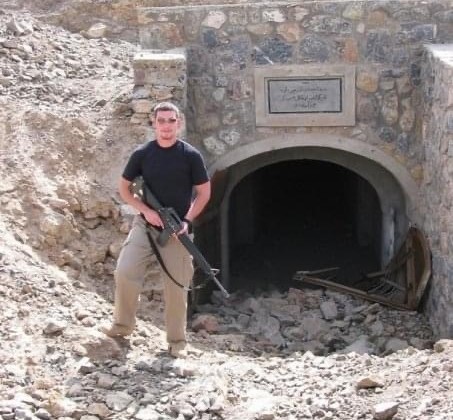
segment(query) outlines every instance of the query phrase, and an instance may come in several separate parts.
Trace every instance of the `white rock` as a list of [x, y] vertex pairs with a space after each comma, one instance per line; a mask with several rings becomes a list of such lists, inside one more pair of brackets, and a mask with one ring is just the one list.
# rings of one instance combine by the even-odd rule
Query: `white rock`
[[117, 412], [125, 410], [132, 402], [135, 399], [127, 393], [123, 391], [119, 391], [107, 395], [106, 399], [106, 403], [107, 407], [114, 411], [118, 411]]
[[67, 328], [67, 322], [62, 320], [48, 320], [43, 330], [43, 333], [48, 335], [52, 335], [60, 333], [65, 329]]
[[394, 352], [408, 348], [409, 346], [408, 342], [405, 340], [401, 339], [393, 337], [395, 338], [391, 338], [386, 342], [385, 346], [385, 350], [388, 352]]
[[373, 418], [376, 420], [388, 420], [393, 418], [397, 413], [399, 404], [396, 402], [385, 402], [375, 405], [373, 408]]
[[320, 304], [320, 309], [325, 320], [332, 320], [337, 318], [338, 316], [338, 311], [337, 306], [334, 300], [327, 300], [329, 301], [325, 301]]
[[110, 415], [110, 411], [107, 406], [103, 403], [93, 403], [88, 406], [87, 410], [89, 414], [92, 414], [97, 416], [101, 418], [104, 418]]
[[348, 353], [367, 354], [374, 354], [376, 350], [374, 345], [370, 342], [367, 336], [361, 336], [355, 341], [351, 344], [339, 352], [344, 354]]
[[210, 11], [206, 17], [202, 22], [201, 24], [202, 26], [211, 27], [216, 29], [220, 29], [221, 27], [225, 22], [227, 18], [225, 14], [223, 12], [219, 11]]
[[105, 36], [108, 28], [104, 23], [97, 23], [93, 25], [83, 34], [88, 38], [101, 38]]

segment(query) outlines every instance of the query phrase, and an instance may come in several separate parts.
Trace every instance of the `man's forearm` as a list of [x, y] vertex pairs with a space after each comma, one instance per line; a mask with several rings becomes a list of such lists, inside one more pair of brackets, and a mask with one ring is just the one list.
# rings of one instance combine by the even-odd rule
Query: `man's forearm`
[[185, 216], [189, 221], [193, 221], [203, 210], [208, 202], [210, 198], [211, 192], [211, 186], [209, 181], [203, 184], [195, 186], [196, 196], [189, 209]]
[[209, 197], [197, 196], [191, 205], [188, 212], [186, 214], [184, 218], [190, 220], [188, 221], [193, 221], [203, 210], [207, 204], [209, 200]]

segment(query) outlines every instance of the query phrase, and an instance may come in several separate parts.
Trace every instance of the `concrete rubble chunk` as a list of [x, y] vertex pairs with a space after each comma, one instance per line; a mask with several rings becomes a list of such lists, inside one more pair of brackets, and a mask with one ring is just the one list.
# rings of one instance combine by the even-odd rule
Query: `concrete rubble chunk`
[[103, 403], [93, 403], [88, 406], [87, 410], [89, 414], [92, 414], [97, 416], [101, 418], [105, 418], [109, 416], [111, 413], [107, 406]]
[[86, 356], [92, 361], [102, 361], [110, 359], [116, 359], [120, 358], [124, 354], [119, 344], [113, 339], [96, 332], [89, 335], [81, 342], [86, 351]]
[[409, 343], [405, 340], [399, 339], [401, 338], [392, 337], [386, 342], [385, 346], [385, 350], [389, 352], [395, 352], [401, 350], [403, 350], [409, 347]]
[[155, 411], [155, 410], [153, 405], [149, 405], [145, 407], [141, 407], [134, 417], [138, 420], [161, 420], [164, 418], [159, 412]]
[[360, 337], [348, 346], [341, 350], [340, 353], [347, 354], [347, 353], [368, 354], [375, 354], [376, 349], [374, 344], [370, 342], [369, 337], [364, 335]]
[[70, 399], [62, 397], [56, 397], [51, 399], [43, 405], [43, 408], [49, 412], [52, 416], [57, 418], [64, 417], [71, 417], [77, 408], [77, 404]]
[[395, 402], [385, 402], [377, 404], [373, 408], [373, 419], [378, 420], [389, 420], [393, 418], [397, 413], [398, 411], [399, 403]]
[[49, 335], [54, 335], [61, 334], [67, 327], [67, 322], [63, 320], [48, 320], [46, 325], [43, 330], [43, 333]]
[[106, 374], [100, 373], [97, 381], [97, 385], [101, 388], [107, 389], [111, 389], [116, 382], [117, 382], [117, 378], [112, 375], [108, 374]]
[[327, 300], [329, 301], [325, 301], [320, 304], [320, 308], [324, 319], [329, 320], [333, 320], [337, 318], [338, 316], [338, 309], [336, 304], [334, 300]]
[[112, 410], [117, 412], [125, 410], [132, 402], [134, 398], [124, 391], [120, 391], [108, 394], [105, 402], [108, 408]]
[[204, 330], [209, 333], [213, 333], [218, 331], [219, 327], [219, 324], [217, 319], [214, 315], [206, 314], [199, 314], [192, 322], [192, 329], [195, 331]]

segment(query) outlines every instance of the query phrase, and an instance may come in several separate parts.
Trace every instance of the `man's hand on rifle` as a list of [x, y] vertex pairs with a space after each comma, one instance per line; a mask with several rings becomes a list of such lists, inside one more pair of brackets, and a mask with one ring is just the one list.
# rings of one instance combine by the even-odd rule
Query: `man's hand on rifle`
[[185, 220], [184, 219], [181, 223], [181, 230], [177, 232], [177, 234], [178, 236], [184, 234], [188, 234], [190, 226], [189, 227], [189, 222]]
[[147, 222], [154, 226], [162, 228], [164, 227], [164, 225], [158, 213], [154, 210], [148, 207], [147, 209], [143, 211], [143, 214]]

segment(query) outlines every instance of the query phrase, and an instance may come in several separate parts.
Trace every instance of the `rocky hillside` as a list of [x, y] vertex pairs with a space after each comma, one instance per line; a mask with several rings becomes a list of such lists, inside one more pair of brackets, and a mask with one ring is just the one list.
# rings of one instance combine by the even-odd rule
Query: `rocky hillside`
[[190, 337], [194, 347], [202, 351], [184, 360], [170, 359], [166, 353], [160, 294], [154, 289], [143, 294], [137, 329], [129, 340], [113, 340], [102, 335], [97, 326], [111, 319], [113, 282], [112, 274], [119, 249], [130, 224], [130, 211], [119, 202], [115, 185], [128, 153], [145, 137], [146, 130], [129, 123], [132, 88], [131, 59], [137, 47], [127, 42], [88, 37], [42, 22], [34, 13], [20, 9], [17, 2], [4, 2], [0, 15], [0, 283], [0, 419], [201, 419], [437, 419], [453, 419], [453, 341], [435, 341], [422, 314], [401, 312], [328, 291], [307, 289], [298, 284], [284, 293], [273, 291], [252, 295], [236, 291], [228, 301], [215, 292], [210, 302], [199, 307], [191, 322]]

